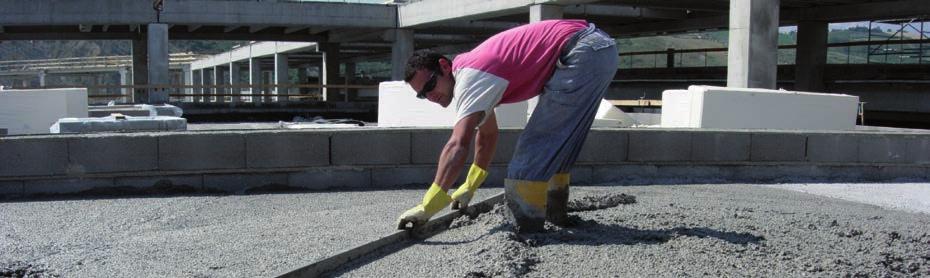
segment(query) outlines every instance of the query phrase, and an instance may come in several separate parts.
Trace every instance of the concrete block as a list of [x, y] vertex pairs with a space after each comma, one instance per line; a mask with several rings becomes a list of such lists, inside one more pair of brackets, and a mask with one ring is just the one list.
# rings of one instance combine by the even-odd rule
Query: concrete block
[[485, 181], [483, 187], [502, 187], [504, 184], [504, 179], [506, 179], [507, 173], [507, 167], [502, 165], [492, 165], [487, 171], [489, 172], [488, 176]]
[[768, 133], [755, 133], [751, 135], [751, 144], [750, 161], [804, 161], [806, 153], [806, 137], [802, 134]]
[[751, 165], [747, 166], [733, 166], [732, 173], [732, 180], [744, 182], [758, 182], [762, 183], [775, 182], [783, 182], [804, 181], [816, 176], [820, 172], [815, 166], [809, 165]]
[[519, 137], [522, 133], [522, 130], [514, 129], [502, 129], [499, 133], [498, 142], [496, 148], [495, 154], [492, 160], [492, 163], [509, 163], [513, 156]]
[[699, 166], [691, 164], [684, 164], [682, 165], [657, 165], [655, 175], [651, 177], [664, 183], [718, 183], [726, 181], [726, 172], [721, 170], [723, 168], [719, 166]]
[[847, 166], [812, 166], [817, 169], [818, 177], [826, 181], [836, 182], [839, 181], [864, 181], [863, 176], [867, 173], [866, 168], [872, 168], [868, 166]]
[[325, 168], [319, 168], [298, 172], [288, 173], [288, 184], [291, 186], [300, 187], [314, 190], [337, 189], [362, 189], [369, 188], [372, 183], [372, 174], [369, 168], [330, 167], [329, 167]]
[[[413, 164], [431, 164], [435, 165], [438, 161], [441, 152], [451, 135], [451, 130], [445, 129], [437, 129], [433, 130], [416, 130], [411, 133], [411, 158]], [[467, 161], [472, 161], [474, 152], [470, 151]]]
[[330, 157], [330, 141], [329, 134], [323, 133], [261, 133], [245, 135], [246, 142], [247, 166], [251, 168], [301, 167], [314, 166], [324, 166], [329, 165]]
[[716, 132], [697, 132], [692, 134], [691, 160], [696, 161], [748, 161], [750, 157], [750, 134], [746, 133]]
[[203, 187], [207, 190], [218, 190], [231, 193], [243, 193], [246, 189], [268, 185], [288, 185], [288, 175], [284, 173], [258, 173], [256, 174], [207, 174], [203, 175]]
[[48, 176], [61, 175], [66, 173], [68, 165], [68, 156], [67, 143], [66, 139], [60, 138], [22, 138], [18, 139], [6, 138], [0, 138], [0, 176]]
[[18, 197], [23, 195], [24, 191], [24, 183], [21, 181], [0, 181], [0, 199], [3, 199], [5, 197]]
[[691, 157], [691, 142], [692, 132], [673, 131], [632, 131], [629, 136], [629, 161], [688, 161]]
[[[418, 185], [425, 188], [432, 184], [435, 177], [436, 170], [436, 166], [414, 166], [412, 167], [394, 167], [384, 168], [380, 167], [371, 169], [371, 173], [372, 177], [371, 186], [375, 188], [389, 188], [412, 185]], [[467, 175], [467, 169], [460, 174], [459, 180], [463, 180], [465, 175]], [[453, 190], [461, 184], [461, 181], [453, 185]]]
[[34, 180], [24, 181], [24, 195], [45, 194], [62, 194], [75, 193], [95, 188], [108, 187], [114, 186], [114, 180], [105, 178], [103, 179], [64, 179], [42, 180]]
[[158, 137], [159, 152], [158, 157], [160, 170], [195, 170], [218, 169], [238, 169], [246, 167], [245, 142], [244, 136], [237, 134], [228, 134], [218, 133], [212, 134], [199, 133], [195, 134], [177, 134]]
[[628, 132], [624, 131], [608, 130], [591, 130], [588, 134], [586, 140], [577, 160], [577, 163], [598, 162], [620, 162], [627, 161], [627, 152], [629, 140]]
[[570, 185], [584, 185], [592, 183], [593, 170], [594, 166], [574, 166], [570, 171]]
[[864, 135], [859, 138], [858, 157], [859, 162], [870, 163], [902, 163], [907, 162], [908, 155], [907, 151], [907, 137], [890, 135]]
[[807, 157], [809, 161], [816, 162], [842, 162], [851, 163], [858, 162], [858, 136], [847, 134], [812, 134], [807, 136]]
[[204, 179], [203, 175], [173, 175], [171, 176], [158, 176], [136, 177], [120, 177], [114, 178], [114, 182], [115, 186], [126, 186], [140, 188], [152, 187], [158, 184], [167, 184], [183, 186], [189, 186], [196, 189], [203, 189], [203, 183]]
[[609, 165], [601, 167], [593, 167], [592, 170], [591, 179], [590, 183], [595, 184], [619, 184], [641, 181], [655, 176], [658, 170], [657, 166], [653, 165], [642, 164], [638, 165]]
[[410, 132], [400, 132], [367, 130], [365, 131], [358, 131], [342, 132], [333, 134], [331, 141], [332, 157], [332, 165], [368, 165], [391, 164], [409, 164], [411, 161], [411, 136]]
[[930, 136], [921, 136], [912, 138], [906, 142], [906, 151], [908, 155], [907, 161], [918, 164], [930, 164]]
[[70, 160], [69, 170], [70, 174], [140, 171], [156, 170], [158, 167], [157, 138], [149, 136], [110, 136], [106, 137], [81, 137], [68, 139], [68, 149]]

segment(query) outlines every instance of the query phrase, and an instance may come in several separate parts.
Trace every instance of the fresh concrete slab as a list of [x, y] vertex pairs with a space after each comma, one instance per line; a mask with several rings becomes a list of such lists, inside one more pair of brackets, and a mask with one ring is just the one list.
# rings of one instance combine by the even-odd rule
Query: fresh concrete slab
[[930, 184], [924, 183], [863, 183], [847, 184], [775, 184], [767, 186], [834, 198], [869, 204], [891, 209], [930, 214]]
[[[18, 262], [44, 266], [51, 272], [67, 277], [268, 277], [285, 272], [394, 232], [396, 216], [417, 204], [426, 190], [420, 189], [380, 191], [332, 192], [251, 195], [100, 199], [45, 201], [38, 200], [0, 203], [0, 259], [0, 268]], [[499, 192], [500, 188], [480, 189], [477, 199], [481, 200]]]
[[571, 213], [575, 225], [565, 228], [550, 226], [547, 233], [516, 236], [504, 222], [502, 209], [473, 219], [461, 218], [448, 231], [402, 249], [375, 254], [330, 275], [345, 277], [572, 277], [741, 276], [788, 277], [815, 276], [831, 277], [846, 276], [930, 276], [930, 264], [926, 257], [930, 249], [930, 234], [925, 230], [930, 224], [930, 215], [883, 209], [875, 206], [755, 185], [731, 184], [725, 185], [638, 186], [618, 187], [572, 187], [573, 198], [621, 193], [635, 196], [637, 203], [597, 210]]

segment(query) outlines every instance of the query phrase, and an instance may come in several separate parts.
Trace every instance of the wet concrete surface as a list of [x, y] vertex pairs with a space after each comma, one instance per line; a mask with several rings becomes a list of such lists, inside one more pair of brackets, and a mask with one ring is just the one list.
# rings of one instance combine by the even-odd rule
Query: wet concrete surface
[[[394, 232], [396, 217], [403, 211], [417, 204], [426, 188], [382, 191], [332, 192], [211, 196], [189, 196], [134, 198], [117, 197], [62, 200], [22, 200], [0, 203], [0, 273], [7, 270], [12, 273], [43, 273], [48, 276], [75, 277], [268, 277], [285, 272]], [[489, 197], [500, 189], [483, 189], [478, 191], [477, 200]]]
[[624, 202], [616, 206], [570, 213], [572, 225], [565, 227], [548, 225], [545, 233], [515, 235], [504, 221], [504, 206], [474, 219], [463, 217], [454, 222], [451, 229], [428, 239], [373, 254], [330, 275], [352, 277], [650, 277], [708, 276], [823, 277], [911, 277], [930, 276], [930, 215], [882, 208], [877, 206], [757, 185], [678, 185], [672, 186], [572, 187], [571, 199], [578, 200], [587, 197], [626, 194], [635, 198], [635, 202]]

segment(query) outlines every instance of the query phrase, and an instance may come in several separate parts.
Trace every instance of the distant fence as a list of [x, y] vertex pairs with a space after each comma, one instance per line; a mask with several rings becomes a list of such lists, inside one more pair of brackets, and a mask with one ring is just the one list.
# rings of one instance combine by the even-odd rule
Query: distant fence
[[[306, 84], [228, 84], [206, 85], [183, 85], [173, 84], [171, 85], [102, 85], [80, 86], [47, 86], [39, 88], [7, 88], [11, 89], [34, 89], [67, 88], [79, 87], [88, 89], [88, 104], [103, 104], [112, 101], [118, 103], [139, 103], [139, 97], [150, 90], [168, 92], [169, 102], [187, 102], [191, 103], [204, 102], [286, 102], [323, 101], [323, 88], [343, 91], [356, 90], [377, 90], [378, 85], [348, 85], [344, 84], [334, 85]], [[336, 99], [328, 101], [344, 101], [347, 99]]]
[[[840, 53], [845, 54], [845, 60], [839, 64], [866, 64], [870, 63], [895, 64], [922, 64], [930, 61], [930, 39], [916, 39], [900, 40], [896, 39], [883, 41], [862, 41], [839, 43], [827, 43], [828, 49], [840, 49]], [[621, 58], [619, 68], [662, 68], [685, 67], [709, 67], [726, 66], [727, 48], [703, 48], [699, 49], [672, 49], [653, 51], [627, 52], [619, 54]], [[787, 56], [788, 52], [796, 49], [798, 45], [778, 45], [779, 55]], [[897, 53], [891, 51], [897, 51], [902, 49], [914, 50], [907, 55], [882, 55], [881, 52]], [[780, 59], [780, 64], [794, 64], [794, 59]], [[868, 54], [866, 58], [853, 56], [852, 53]], [[691, 54], [697, 57], [690, 59], [685, 59]], [[643, 59], [635, 59], [643, 57], [650, 57]]]

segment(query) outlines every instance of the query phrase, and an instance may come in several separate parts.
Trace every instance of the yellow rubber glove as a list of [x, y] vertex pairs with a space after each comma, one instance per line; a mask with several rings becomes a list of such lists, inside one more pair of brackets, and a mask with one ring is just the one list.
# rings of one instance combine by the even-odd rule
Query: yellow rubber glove
[[450, 196], [443, 191], [439, 185], [433, 183], [423, 198], [422, 203], [413, 208], [408, 210], [402, 214], [398, 220], [398, 229], [406, 229], [407, 223], [413, 223], [413, 229], [424, 224], [434, 215], [447, 206], [451, 201]]
[[466, 179], [464, 183], [451, 195], [453, 201], [452, 205], [452, 209], [464, 209], [468, 206], [476, 191], [484, 181], [489, 173], [475, 164], [472, 164]]

